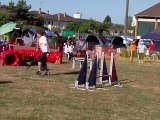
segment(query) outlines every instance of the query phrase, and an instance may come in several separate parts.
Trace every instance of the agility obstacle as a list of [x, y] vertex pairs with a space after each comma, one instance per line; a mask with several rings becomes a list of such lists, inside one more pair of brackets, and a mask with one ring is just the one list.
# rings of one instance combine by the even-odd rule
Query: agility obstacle
[[83, 63], [79, 74], [77, 80], [75, 82], [75, 88], [84, 87], [85, 87], [87, 74], [87, 62], [88, 56], [86, 55]]
[[97, 86], [97, 78], [99, 78], [99, 84], [101, 84], [102, 88], [104, 84], [108, 84], [109, 86], [113, 86], [112, 85], [121, 87], [121, 85], [119, 83], [117, 74], [116, 67], [114, 59], [114, 55], [115, 54], [111, 53], [110, 70], [110, 73], [108, 73], [106, 62], [104, 54], [104, 51], [102, 54], [101, 61], [100, 72], [99, 76], [97, 76], [98, 66], [98, 55], [95, 56], [94, 62], [89, 76], [87, 81], [86, 82], [87, 72], [87, 54], [84, 61], [82, 65], [82, 67], [77, 80], [75, 82], [75, 88], [79, 89], [83, 87], [83, 90], [91, 90], [93, 88], [100, 89]]
[[[15, 66], [19, 66], [23, 64], [27, 59], [31, 59], [31, 58], [37, 61], [39, 57], [42, 53], [41, 51], [31, 50], [16, 50], [12, 49], [14, 50], [10, 49], [12, 50], [7, 50], [3, 51], [2, 55], [1, 56], [1, 60], [0, 65]], [[62, 62], [62, 52], [56, 51], [52, 51], [48, 57], [47, 58], [47, 62], [51, 62], [57, 64], [61, 64]]]

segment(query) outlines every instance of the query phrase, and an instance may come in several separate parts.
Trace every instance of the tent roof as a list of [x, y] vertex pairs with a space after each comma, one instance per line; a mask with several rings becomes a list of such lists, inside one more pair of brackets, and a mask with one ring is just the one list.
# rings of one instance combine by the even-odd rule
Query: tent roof
[[100, 35], [88, 35], [86, 38], [86, 42], [94, 42], [94, 46], [95, 44], [98, 45], [103, 45], [101, 46], [107, 45], [107, 39], [104, 37]]
[[156, 40], [160, 39], [160, 33], [154, 32], [156, 33], [151, 33], [143, 36], [140, 38], [145, 39], [151, 39]]
[[124, 47], [125, 45], [123, 43], [123, 38], [120, 36], [111, 36], [112, 43], [111, 43], [113, 46], [113, 48]]
[[63, 37], [67, 37], [69, 34], [72, 38], [74, 34], [74, 32], [73, 31], [63, 31], [62, 34]]

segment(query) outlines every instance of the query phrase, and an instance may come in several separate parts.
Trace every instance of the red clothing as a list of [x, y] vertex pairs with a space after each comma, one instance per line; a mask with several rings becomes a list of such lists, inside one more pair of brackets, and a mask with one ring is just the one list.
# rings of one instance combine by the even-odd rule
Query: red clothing
[[152, 51], [156, 50], [155, 49], [155, 48], [154, 44], [150, 44], [149, 46], [149, 50]]

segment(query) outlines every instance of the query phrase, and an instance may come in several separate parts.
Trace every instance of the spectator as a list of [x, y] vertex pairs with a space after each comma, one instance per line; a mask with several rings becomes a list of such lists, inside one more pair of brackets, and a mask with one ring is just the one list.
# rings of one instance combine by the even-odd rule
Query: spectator
[[143, 41], [141, 41], [138, 47], [137, 47], [139, 55], [139, 63], [143, 63], [143, 61], [145, 54], [144, 54], [146, 49], [148, 48], [145, 46]]
[[130, 57], [130, 61], [134, 62], [133, 61], [133, 60], [136, 56], [137, 50], [137, 48], [135, 40], [134, 39], [130, 46], [130, 53], [131, 51]]
[[79, 36], [76, 44], [80, 46], [83, 46], [84, 42], [83, 41], [82, 36]]
[[57, 37], [57, 42], [59, 50], [59, 51], [63, 51], [63, 46], [62, 33], [59, 33]]
[[73, 57], [73, 52], [74, 46], [72, 41], [70, 45], [69, 43], [68, 50], [68, 52], [69, 58], [67, 59], [71, 60]]
[[71, 42], [71, 37], [72, 36], [68, 35], [66, 42]]
[[4, 45], [4, 46], [8, 44], [7, 39], [5, 35], [3, 35], [0, 41], [0, 45]]
[[155, 50], [155, 46], [152, 40], [150, 42], [149, 48], [149, 52], [150, 56], [153, 54]]
[[64, 48], [64, 53], [67, 54], [68, 59], [71, 60], [73, 56], [73, 52], [74, 46], [72, 42], [71, 43], [69, 42], [65, 43], [67, 44], [63, 44], [65, 45]]

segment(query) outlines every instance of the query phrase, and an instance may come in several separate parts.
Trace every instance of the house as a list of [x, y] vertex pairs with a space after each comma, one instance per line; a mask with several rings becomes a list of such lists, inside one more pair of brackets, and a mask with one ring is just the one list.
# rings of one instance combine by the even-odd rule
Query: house
[[52, 15], [48, 12], [50, 11], [47, 11], [47, 13], [41, 11], [41, 9], [38, 10], [40, 11], [29, 11], [32, 13], [41, 15], [44, 19], [44, 26], [50, 29], [58, 27], [56, 28], [60, 28], [63, 29], [67, 26], [66, 25], [72, 22], [81, 21], [88, 21], [85, 19], [81, 19], [81, 16], [79, 12], [75, 14], [74, 13], [74, 17], [70, 16], [65, 13], [59, 13]]
[[155, 31], [156, 29], [160, 29], [157, 27], [160, 27], [160, 11], [159, 13], [160, 9], [160, 2], [155, 5], [135, 15], [136, 20], [135, 31], [135, 36], [141, 35], [140, 36], [148, 34]]
[[112, 25], [108, 30], [109, 34], [113, 36], [115, 35], [119, 35], [123, 33], [123, 27], [124, 29], [123, 25], [116, 24], [112, 24]]

